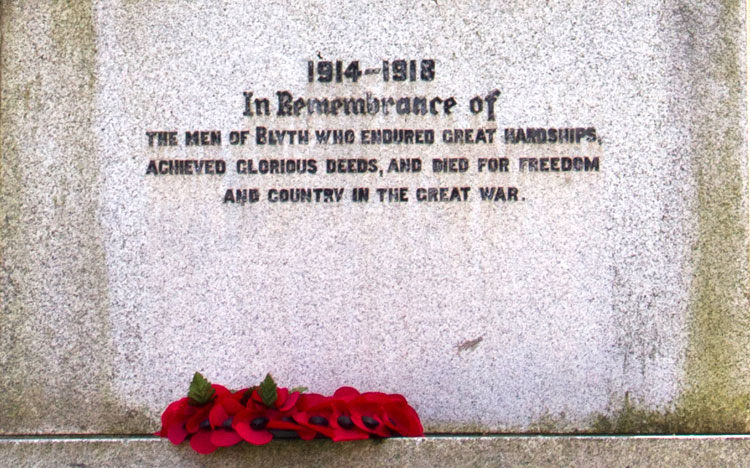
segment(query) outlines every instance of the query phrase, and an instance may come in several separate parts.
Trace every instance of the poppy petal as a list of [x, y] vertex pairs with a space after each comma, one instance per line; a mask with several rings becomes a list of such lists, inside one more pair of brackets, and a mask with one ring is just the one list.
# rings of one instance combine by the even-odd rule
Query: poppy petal
[[[302, 426], [317, 433], [321, 434], [329, 438], [332, 438], [334, 434], [334, 428], [330, 426], [330, 422], [332, 413], [328, 412], [321, 412], [317, 411], [308, 413], [304, 412], [298, 413], [294, 415], [294, 420]], [[325, 420], [324, 424], [313, 424], [310, 419], [315, 420], [314, 418], [322, 418]], [[302, 434], [299, 435], [304, 439]]]
[[340, 399], [349, 399], [360, 395], [359, 391], [352, 387], [345, 386], [341, 387], [334, 392], [334, 397]]
[[275, 407], [278, 408], [282, 407], [286, 401], [289, 394], [288, 389], [286, 388], [277, 388], [277, 398], [274, 404]]
[[304, 410], [320, 403], [326, 399], [323, 395], [311, 393], [303, 393], [298, 398], [297, 406], [300, 410]]
[[286, 400], [283, 405], [279, 407], [279, 411], [285, 412], [291, 410], [297, 403], [299, 399], [300, 393], [298, 392], [294, 392], [289, 394]]
[[209, 454], [216, 450], [217, 447], [211, 442], [211, 431], [202, 430], [194, 434], [190, 439], [190, 445], [193, 450], [199, 453], [204, 454]]
[[391, 396], [387, 394], [380, 392], [367, 392], [361, 394], [358, 399], [362, 401], [378, 404], [383, 404], [391, 402]]
[[[363, 405], [363, 407], [351, 407], [351, 418], [356, 427], [363, 431], [383, 437], [388, 437], [390, 434], [389, 430], [383, 422], [376, 409], [369, 405]], [[364, 418], [368, 418], [367, 421], [369, 421], [373, 424], [367, 425]]]
[[334, 442], [362, 440], [369, 438], [369, 433], [362, 431], [355, 427], [350, 429], [345, 429], [338, 426], [333, 431], [331, 438]]
[[175, 445], [178, 445], [184, 441], [188, 434], [183, 423], [177, 423], [169, 427], [167, 432], [167, 436], [170, 442]]
[[177, 423], [182, 423], [189, 417], [188, 408], [188, 398], [183, 398], [174, 402], [170, 403], [161, 416], [162, 427], [156, 435], [167, 437], [169, 427]]
[[269, 443], [273, 437], [271, 433], [267, 430], [261, 430], [259, 431], [253, 430], [247, 422], [243, 422], [235, 424], [235, 429], [238, 435], [244, 440], [254, 445], [263, 445]]
[[220, 427], [229, 416], [225, 410], [222, 404], [217, 404], [210, 410], [209, 417], [209, 421], [212, 427]]
[[386, 413], [383, 418], [386, 425], [395, 432], [402, 436], [413, 437], [418, 437], [424, 435], [422, 424], [415, 410], [408, 405], [401, 405], [397, 404], [386, 406]]
[[230, 415], [234, 415], [238, 413], [244, 409], [244, 406], [239, 403], [240, 402], [233, 398], [226, 398], [222, 400], [222, 405], [225, 411]]
[[224, 429], [219, 429], [212, 431], [211, 436], [211, 442], [218, 447], [227, 447], [235, 445], [243, 440], [236, 432]]
[[211, 409], [209, 406], [205, 406], [198, 409], [188, 420], [186, 424], [186, 428], [189, 433], [194, 433], [198, 432], [201, 423], [205, 421], [209, 414]]
[[232, 395], [232, 392], [225, 387], [221, 385], [215, 384], [210, 385], [212, 386], [212, 387], [215, 391], [215, 396], [218, 398], [223, 398], [228, 397]]

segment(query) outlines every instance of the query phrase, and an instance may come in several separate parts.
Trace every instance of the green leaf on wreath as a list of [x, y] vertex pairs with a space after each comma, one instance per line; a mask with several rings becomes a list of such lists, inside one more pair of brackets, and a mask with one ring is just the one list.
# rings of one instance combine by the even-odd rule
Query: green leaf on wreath
[[290, 389], [289, 392], [292, 393], [296, 392], [303, 393], [307, 391], [308, 389], [307, 387], [303, 386], [298, 386]]
[[208, 380], [198, 372], [195, 372], [193, 379], [190, 385], [188, 393], [189, 403], [194, 406], [201, 406], [211, 401], [214, 395], [215, 391]]
[[268, 373], [258, 389], [258, 393], [261, 398], [263, 403], [266, 407], [270, 407], [276, 402], [277, 398], [277, 386], [270, 373]]

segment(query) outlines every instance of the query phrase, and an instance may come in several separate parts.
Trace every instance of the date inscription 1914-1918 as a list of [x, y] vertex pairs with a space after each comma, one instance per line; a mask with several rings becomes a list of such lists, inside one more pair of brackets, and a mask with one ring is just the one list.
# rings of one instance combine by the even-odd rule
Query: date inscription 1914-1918
[[346, 79], [356, 82], [363, 76], [380, 75], [384, 82], [394, 81], [398, 82], [413, 81], [433, 81], [435, 76], [435, 61], [430, 59], [418, 60], [408, 60], [401, 59], [391, 61], [383, 60], [381, 67], [361, 69], [359, 61], [350, 61], [347, 66], [342, 60], [330, 61], [308, 61], [308, 82], [317, 81], [321, 83], [342, 83]]

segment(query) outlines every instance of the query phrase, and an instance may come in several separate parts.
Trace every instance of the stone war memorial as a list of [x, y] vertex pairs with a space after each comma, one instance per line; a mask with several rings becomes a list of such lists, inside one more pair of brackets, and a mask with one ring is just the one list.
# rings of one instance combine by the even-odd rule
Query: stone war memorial
[[[750, 324], [748, 256], [747, 23], [745, 2], [606, 0], [600, 2], [399, 0], [387, 1], [98, 0], [82, 1], [1, 0], [0, 17], [0, 464], [10, 466], [750, 466]], [[418, 413], [425, 435], [374, 440], [275, 440], [261, 447], [245, 443], [204, 455], [155, 435], [167, 404], [186, 396], [195, 372], [235, 390], [258, 384], [269, 372], [278, 384], [330, 395], [339, 387], [403, 395]]]

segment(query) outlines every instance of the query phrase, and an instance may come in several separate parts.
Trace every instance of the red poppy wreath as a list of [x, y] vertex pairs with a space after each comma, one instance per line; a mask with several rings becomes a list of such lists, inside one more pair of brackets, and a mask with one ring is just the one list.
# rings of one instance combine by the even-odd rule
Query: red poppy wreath
[[302, 387], [289, 389], [278, 387], [269, 373], [260, 385], [232, 392], [222, 385], [212, 384], [196, 371], [187, 396], [171, 403], [161, 416], [162, 426], [156, 435], [167, 438], [175, 445], [187, 440], [196, 452], [208, 454], [220, 447], [232, 446], [244, 441], [256, 445], [263, 445], [276, 438], [295, 438], [310, 440], [317, 437], [328, 438], [334, 441], [347, 441], [396, 436], [414, 437], [423, 435], [423, 428], [416, 412], [402, 395], [373, 392], [362, 393], [351, 387], [341, 387], [331, 396], [309, 393]]

